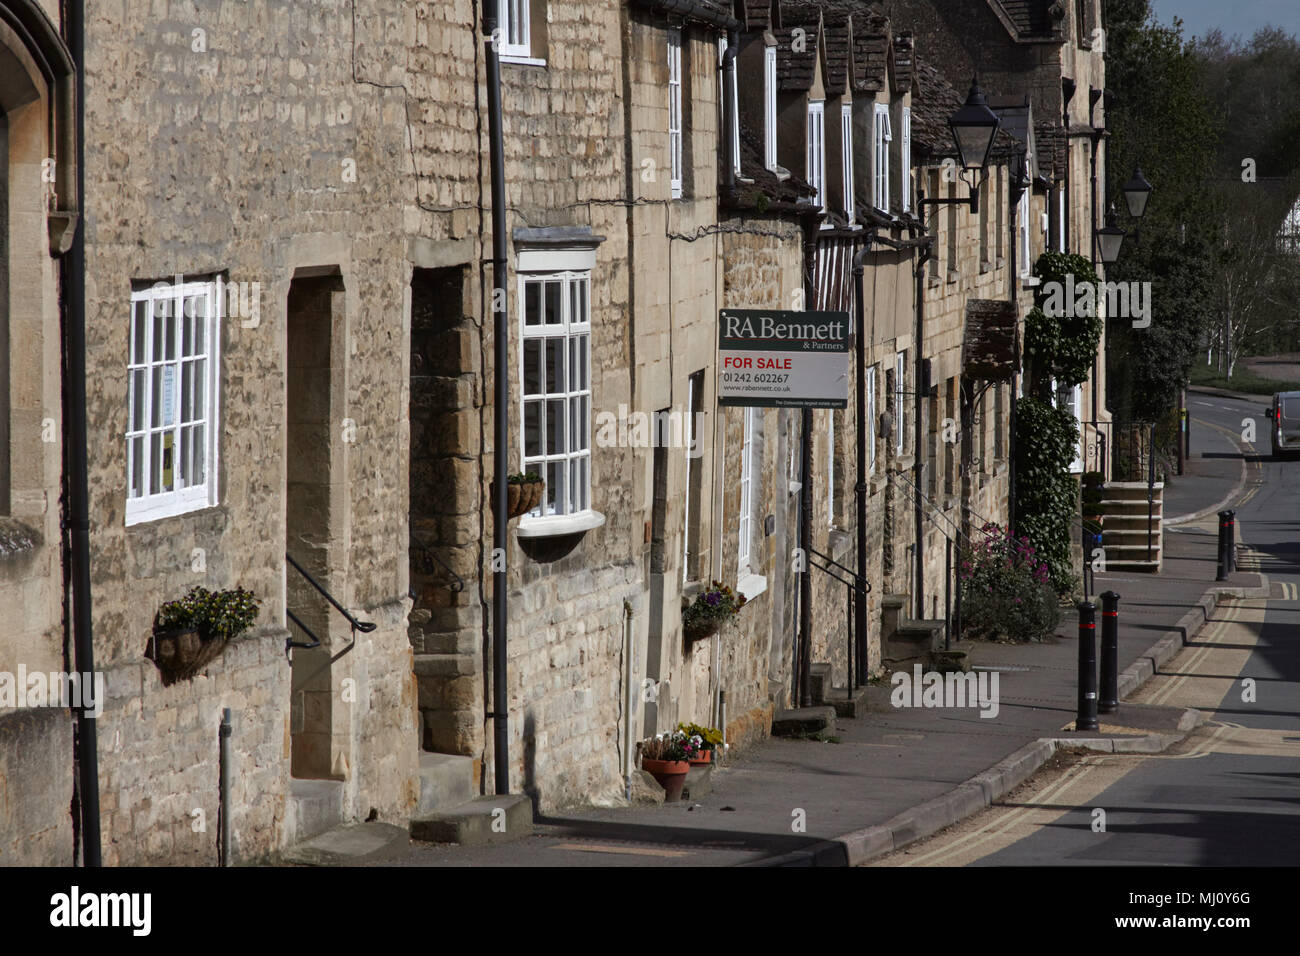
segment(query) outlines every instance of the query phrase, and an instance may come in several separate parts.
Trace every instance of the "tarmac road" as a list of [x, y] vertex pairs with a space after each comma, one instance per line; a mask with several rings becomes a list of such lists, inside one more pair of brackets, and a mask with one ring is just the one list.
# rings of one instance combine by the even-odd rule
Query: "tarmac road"
[[[1241, 434], [1245, 417], [1256, 419], [1256, 453], [1246, 448], [1246, 484], [1237, 496], [1236, 517], [1243, 541], [1241, 569], [1263, 571], [1271, 583], [1270, 597], [1221, 605], [1208, 625], [1134, 697], [1134, 702], [1198, 708], [1209, 716], [1207, 723], [1169, 753], [1153, 756], [1091, 755], [1062, 772], [1044, 773], [1006, 801], [929, 840], [879, 861], [883, 865], [1069, 865], [1293, 866], [1300, 862], [1300, 599], [1300, 461], [1273, 461], [1261, 403], [1195, 394], [1190, 397], [1193, 455], [1228, 456], [1216, 435]], [[1214, 534], [1216, 518], [1168, 529], [1166, 534]]]

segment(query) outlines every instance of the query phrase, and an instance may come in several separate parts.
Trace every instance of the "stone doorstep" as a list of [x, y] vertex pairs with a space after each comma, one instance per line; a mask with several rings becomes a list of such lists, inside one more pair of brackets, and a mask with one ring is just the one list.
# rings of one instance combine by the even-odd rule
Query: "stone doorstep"
[[531, 799], [523, 794], [478, 796], [459, 806], [413, 817], [410, 822], [410, 835], [412, 839], [426, 842], [471, 845], [509, 842], [531, 835], [533, 827], [533, 811]]
[[343, 781], [291, 778], [289, 800], [293, 808], [294, 827], [291, 844], [300, 844], [338, 826], [343, 821]]
[[771, 732], [773, 736], [798, 736], [825, 732], [833, 733], [835, 724], [836, 714], [835, 708], [831, 706], [816, 706], [779, 711], [774, 715]]
[[420, 815], [442, 809], [449, 809], [466, 803], [476, 797], [474, 757], [423, 751], [419, 755], [420, 794], [415, 814]]
[[712, 764], [702, 766], [691, 766], [681, 793], [682, 802], [696, 800], [708, 795], [712, 791], [711, 780], [713, 769]]
[[394, 859], [409, 852], [411, 835], [403, 828], [387, 823], [371, 822], [336, 827], [286, 851], [282, 858], [285, 862], [308, 866], [345, 866]]
[[867, 694], [870, 685], [863, 685], [854, 689], [851, 694], [846, 687], [831, 688], [828, 696], [822, 703], [834, 708], [837, 717], [853, 719], [863, 715], [868, 712]]
[[832, 682], [832, 665], [828, 663], [813, 663], [809, 669], [810, 691], [814, 704], [819, 705], [825, 703], [824, 697]]

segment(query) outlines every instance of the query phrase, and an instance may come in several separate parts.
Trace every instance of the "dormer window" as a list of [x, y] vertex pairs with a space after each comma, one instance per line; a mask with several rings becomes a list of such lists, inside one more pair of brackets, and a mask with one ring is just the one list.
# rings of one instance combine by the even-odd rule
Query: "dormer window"
[[808, 103], [807, 122], [807, 159], [806, 170], [808, 183], [817, 191], [813, 201], [819, 208], [825, 208], [825, 145], [824, 122], [824, 100], [813, 100]]
[[764, 99], [765, 165], [769, 170], [777, 167], [776, 101], [777, 81], [777, 51], [775, 46], [767, 46], [765, 50], [764, 73]]
[[892, 130], [888, 107], [883, 104], [875, 104], [873, 118], [873, 203], [877, 209], [888, 214], [889, 210], [890, 180], [889, 145], [892, 141]]

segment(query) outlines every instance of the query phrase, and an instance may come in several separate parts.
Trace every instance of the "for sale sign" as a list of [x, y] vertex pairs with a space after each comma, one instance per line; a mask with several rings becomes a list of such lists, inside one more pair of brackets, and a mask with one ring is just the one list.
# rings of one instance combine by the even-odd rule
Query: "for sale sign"
[[819, 312], [748, 310], [721, 310], [719, 331], [718, 404], [724, 406], [794, 407], [843, 409], [847, 406], [848, 390], [850, 315], [846, 312]]

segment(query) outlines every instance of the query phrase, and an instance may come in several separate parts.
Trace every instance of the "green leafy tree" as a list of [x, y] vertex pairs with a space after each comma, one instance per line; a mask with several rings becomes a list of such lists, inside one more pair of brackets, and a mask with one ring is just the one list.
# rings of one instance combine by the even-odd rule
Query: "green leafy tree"
[[1216, 202], [1209, 187], [1224, 127], [1224, 117], [1213, 108], [1217, 92], [1210, 87], [1205, 59], [1183, 36], [1181, 20], [1165, 26], [1154, 20], [1148, 0], [1112, 0], [1107, 7], [1107, 88], [1116, 101], [1107, 112], [1107, 194], [1115, 200], [1123, 217], [1122, 185], [1139, 165], [1155, 189], [1140, 227], [1141, 240], [1127, 239], [1119, 261], [1107, 268], [1107, 280], [1153, 282], [1151, 326], [1135, 330], [1130, 319], [1108, 319], [1108, 405], [1118, 420], [1154, 420], [1176, 406], [1178, 392], [1213, 316], [1209, 293], [1214, 277]]

